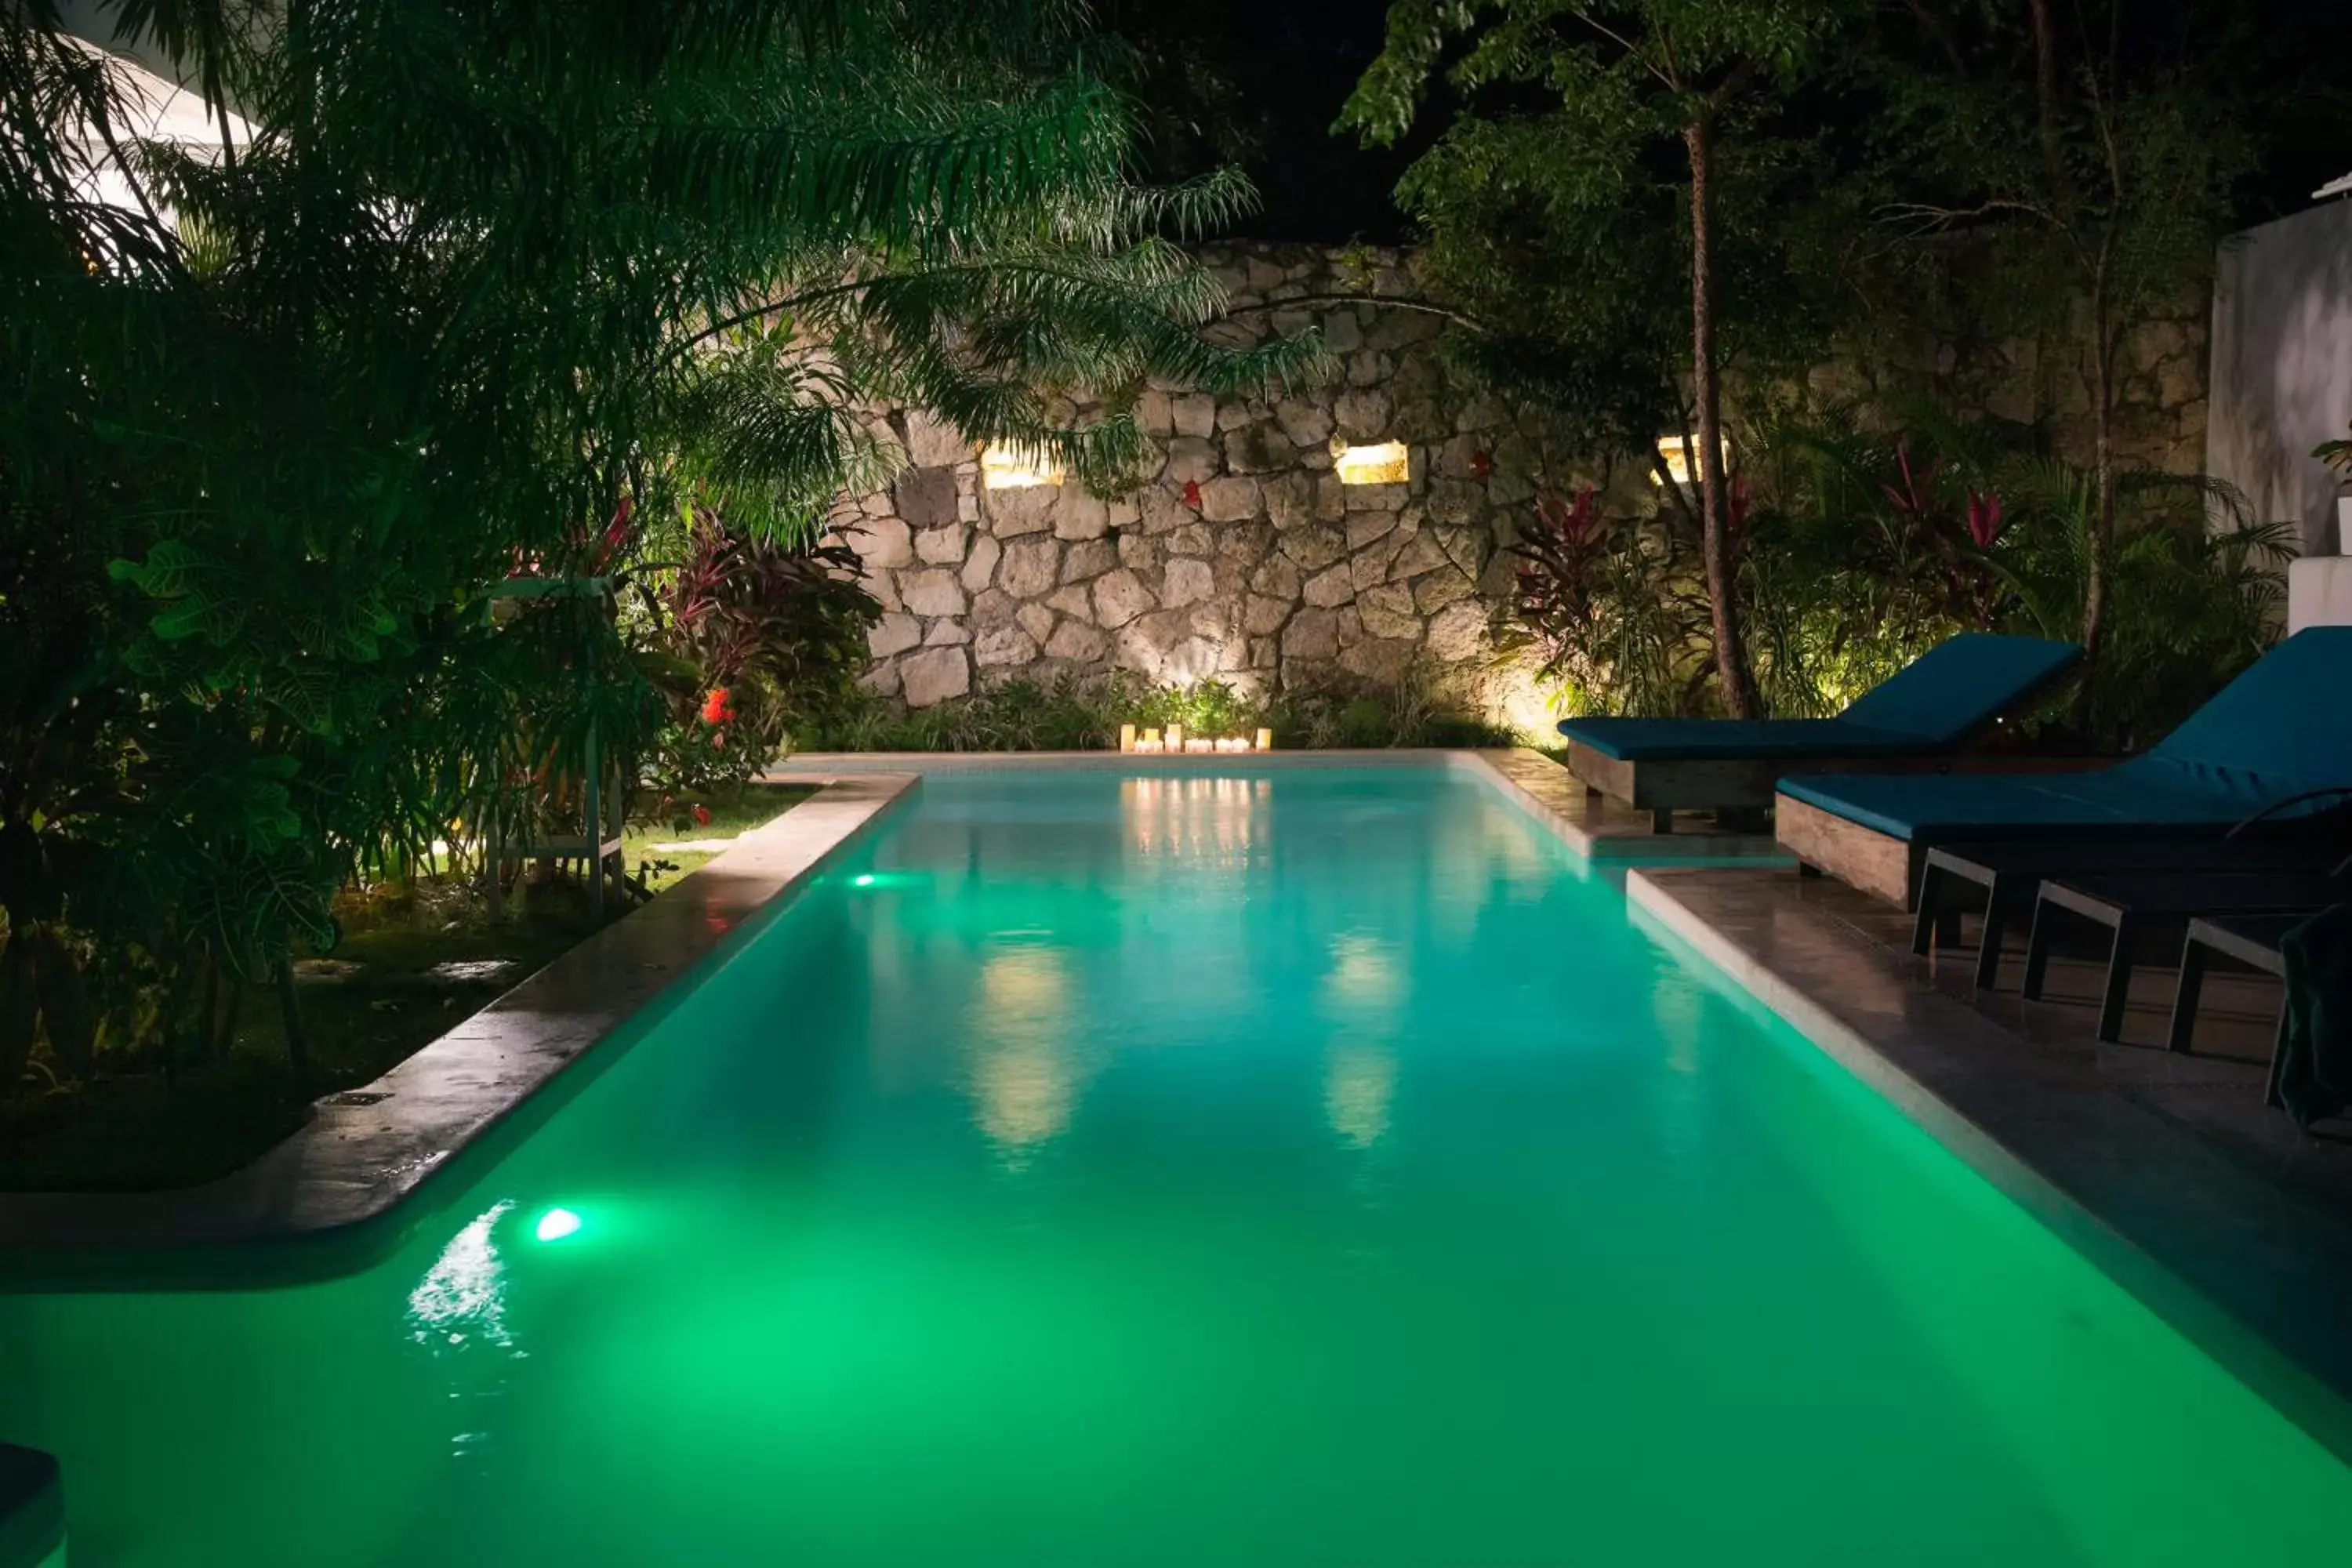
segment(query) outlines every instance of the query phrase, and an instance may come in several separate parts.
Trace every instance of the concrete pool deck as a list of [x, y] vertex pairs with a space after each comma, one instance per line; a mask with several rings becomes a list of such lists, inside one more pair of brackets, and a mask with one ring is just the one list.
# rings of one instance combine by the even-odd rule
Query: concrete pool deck
[[1650, 867], [1628, 875], [1628, 898], [1638, 921], [1689, 946], [1923, 1126], [2349, 1463], [2352, 1459], [2352, 1123], [2323, 1124], [2309, 1135], [2262, 1103], [2276, 989], [2256, 979], [2210, 981], [2198, 1053], [2175, 1055], [2161, 1047], [2168, 975], [2143, 973], [2123, 1046], [2095, 1040], [2097, 965], [2055, 962], [2047, 1000], [2027, 1003], [2015, 991], [1971, 992], [1972, 952], [1921, 960], [1908, 952], [1909, 917], [1845, 886], [1776, 869]]

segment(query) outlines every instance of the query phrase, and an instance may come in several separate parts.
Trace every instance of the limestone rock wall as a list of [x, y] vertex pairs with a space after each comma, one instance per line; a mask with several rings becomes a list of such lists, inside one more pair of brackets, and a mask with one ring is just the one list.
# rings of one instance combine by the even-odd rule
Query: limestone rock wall
[[[1434, 351], [1442, 319], [1405, 304], [1356, 303], [1334, 296], [1411, 300], [1414, 285], [1399, 255], [1263, 247], [1205, 253], [1234, 295], [1234, 330], [1261, 336], [1317, 323], [1344, 371], [1329, 383], [1274, 398], [1226, 399], [1161, 386], [1144, 392], [1137, 414], [1156, 451], [1150, 479], [1133, 496], [1106, 499], [1071, 484], [984, 489], [975, 451], [919, 413], [889, 416], [911, 459], [890, 490], [852, 499], [843, 531], [862, 555], [887, 613], [873, 633], [869, 684], [918, 708], [961, 695], [992, 677], [1131, 669], [1156, 682], [1220, 678], [1249, 689], [1395, 682], [1413, 665], [1498, 711], [1526, 675], [1496, 660], [1492, 629], [1516, 576], [1507, 547], [1533, 497], [1545, 450], [1543, 416], [1455, 386]], [[1333, 441], [1407, 444], [1410, 478], [1401, 484], [1343, 485], [1335, 470]]]
[[[1244, 339], [1318, 324], [1341, 374], [1274, 399], [1225, 399], [1164, 386], [1144, 392], [1137, 414], [1156, 451], [1148, 483], [1127, 498], [1097, 497], [1076, 484], [986, 489], [975, 449], [919, 412], [886, 413], [910, 461], [888, 490], [844, 500], [842, 521], [888, 613], [872, 634], [871, 686], [918, 708], [963, 695], [989, 679], [1129, 668], [1156, 682], [1223, 679], [1250, 689], [1384, 684], [1417, 668], [1504, 721], [1543, 725], [1532, 673], [1495, 648], [1515, 585], [1511, 546], [1542, 479], [1559, 488], [1610, 477], [1592, 457], [1562, 442], [1539, 406], [1514, 406], [1454, 381], [1436, 350], [1444, 318], [1425, 309], [1401, 252], [1244, 246], [1202, 252], [1233, 297], [1231, 331]], [[1924, 390], [1954, 408], [2050, 423], [2063, 450], [2088, 447], [2076, 365], [2030, 342], [1914, 343], [1908, 352], [1843, 359], [1819, 367], [1812, 390], [1828, 399]], [[2126, 344], [2121, 433], [2127, 457], [2193, 473], [2204, 456], [2205, 330], [2194, 315], [2144, 322]], [[1410, 478], [1402, 484], [1342, 485], [1334, 470], [1333, 442], [1404, 442]], [[1612, 493], [1632, 505], [1647, 494], [1640, 472], [1619, 470]]]

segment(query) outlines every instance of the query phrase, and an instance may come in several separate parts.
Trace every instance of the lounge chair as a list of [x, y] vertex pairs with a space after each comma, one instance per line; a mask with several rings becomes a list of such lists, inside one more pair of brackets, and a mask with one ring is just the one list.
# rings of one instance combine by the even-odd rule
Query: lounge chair
[[[2187, 929], [2168, 1037], [2168, 1048], [2183, 1054], [2191, 1051], [2196, 1019], [2205, 976], [2217, 955], [2274, 978], [2284, 978], [2281, 942], [2284, 935], [2310, 917], [2305, 913], [2239, 916], [2206, 916], [2191, 919]], [[2265, 1098], [2274, 1103], [2279, 1055], [2274, 1046], [2271, 1079]]]
[[1674, 809], [1755, 810], [1771, 805], [1776, 781], [1784, 773], [1941, 765], [2001, 716], [2046, 692], [2079, 662], [2083, 651], [2074, 644], [2040, 638], [1970, 633], [1948, 639], [1831, 718], [1748, 721], [1596, 717], [1564, 720], [1557, 727], [1569, 744], [1568, 766], [1589, 788], [1652, 813], [1658, 831], [1669, 831]]
[[1998, 984], [2003, 936], [2011, 920], [2033, 914], [2042, 883], [2049, 879], [2134, 872], [2197, 873], [2294, 872], [2311, 868], [2316, 855], [2333, 858], [2352, 848], [2339, 835], [2315, 844], [2309, 837], [2288, 839], [2185, 839], [2176, 837], [1971, 842], [1938, 846], [1927, 852], [1917, 891], [1913, 952], [1920, 956], [1958, 944], [1963, 905], [1979, 894], [1981, 922], [1973, 984], [1989, 990]]
[[2116, 837], [2153, 835], [2218, 838], [2249, 820], [2290, 817], [2342, 803], [2352, 787], [2352, 626], [2320, 626], [2300, 632], [2271, 650], [2150, 752], [2103, 769], [2084, 772], [1931, 777], [1850, 773], [1784, 776], [1775, 804], [1779, 841], [1808, 869], [1826, 871], [1867, 892], [1909, 909], [1927, 852], [1937, 845], [1997, 839]]
[[[2318, 1079], [2319, 1063], [2300, 1058], [2316, 1043], [2307, 1029], [2299, 1031], [2294, 1026], [2295, 994], [2285, 950], [2291, 942], [2303, 941], [2307, 961], [2313, 947], [2341, 942], [2345, 910], [2339, 906], [2316, 915], [2309, 913], [2200, 917], [2189, 922], [2167, 1044], [2176, 1052], [2189, 1051], [2205, 973], [2218, 956], [2285, 982], [2265, 1090], [2266, 1104], [2290, 1110], [2304, 1125], [2343, 1098]], [[2301, 982], [2308, 990], [2318, 980], [2307, 963]], [[2294, 1069], [2294, 1084], [2287, 1085], [2290, 1069]], [[2303, 997], [2306, 1012], [2314, 999]]]
[[2056, 925], [2071, 918], [2105, 927], [2111, 937], [2095, 1037], [2108, 1043], [2119, 1040], [2131, 975], [2143, 950], [2158, 940], [2181, 941], [2189, 921], [2198, 918], [2310, 915], [2352, 898], [2352, 885], [2340, 876], [2315, 871], [2229, 870], [2194, 873], [2140, 871], [2050, 879], [2041, 885], [2026, 958], [2022, 991], [2028, 1000], [2042, 997]]

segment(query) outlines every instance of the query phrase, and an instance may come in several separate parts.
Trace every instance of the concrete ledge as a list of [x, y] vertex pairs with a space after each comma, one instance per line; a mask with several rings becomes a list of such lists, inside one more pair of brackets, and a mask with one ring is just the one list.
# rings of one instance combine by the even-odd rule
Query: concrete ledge
[[1786, 856], [1769, 834], [1728, 834], [1707, 826], [1665, 835], [1655, 832], [1651, 815], [1591, 792], [1562, 764], [1530, 748], [1448, 753], [1479, 770], [1580, 853], [1594, 860], [1786, 860]]
[[65, 1561], [66, 1521], [63, 1491], [58, 1461], [47, 1452], [0, 1442], [0, 1568], [62, 1568]]
[[1652, 868], [1628, 876], [1628, 899], [1638, 923], [1709, 961], [1727, 990], [1780, 1015], [1838, 1065], [1876, 1090], [2147, 1305], [2346, 1461], [2352, 1462], [2352, 1235], [2336, 1217], [2252, 1173], [2099, 1073], [2086, 1053], [2025, 1038], [1921, 980], [1905, 962], [1801, 898], [1797, 879], [1739, 871]]
[[458, 1184], [430, 1180], [500, 1133], [520, 1136], [554, 1108], [533, 1098], [565, 1071], [574, 1089], [677, 1002], [676, 982], [733, 944], [914, 788], [917, 778], [904, 772], [819, 781], [824, 788], [653, 900], [590, 937], [367, 1087], [321, 1100], [309, 1123], [242, 1172], [194, 1189], [138, 1194], [15, 1194], [0, 1195], [0, 1290], [145, 1284], [243, 1285], [351, 1272], [390, 1251], [435, 1206], [426, 1196]]

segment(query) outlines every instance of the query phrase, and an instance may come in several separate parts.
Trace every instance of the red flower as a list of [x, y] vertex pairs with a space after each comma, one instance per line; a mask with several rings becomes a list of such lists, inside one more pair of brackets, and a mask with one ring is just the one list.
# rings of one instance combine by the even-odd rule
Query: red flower
[[714, 749], [723, 749], [725, 733], [723, 730], [714, 731], [711, 736], [711, 743]]
[[730, 689], [723, 687], [714, 688], [706, 697], [700, 710], [701, 722], [714, 726], [732, 721], [737, 715], [731, 705]]
[[1916, 520], [1926, 517], [1933, 504], [1933, 486], [1941, 463], [1930, 463], [1923, 469], [1914, 472], [1906, 442], [1900, 442], [1897, 448], [1897, 457], [1903, 485], [1900, 490], [1891, 485], [1882, 487], [1884, 492], [1897, 510]]
[[692, 816], [698, 826], [708, 826], [711, 820], [711, 814], [707, 805], [698, 803], [692, 808]]
[[1184, 484], [1182, 490], [1182, 500], [1185, 505], [1197, 510], [1203, 505], [1201, 486], [1197, 479], [1188, 479]]
[[1491, 454], [1483, 448], [1472, 452], [1469, 460], [1469, 468], [1474, 478], [1483, 480], [1490, 475], [1492, 468]]
[[1563, 542], [1572, 547], [1581, 545], [1592, 532], [1598, 521], [1596, 487], [1586, 485], [1578, 491], [1572, 503], [1566, 501], [1556, 492], [1545, 492], [1537, 502], [1539, 517], [1558, 534]]
[[626, 543], [631, 534], [634, 508], [633, 495], [624, 494], [604, 532], [601, 545], [591, 561], [592, 574], [601, 574]]
[[1989, 549], [2000, 533], [2002, 521], [2002, 502], [1998, 494], [1981, 495], [1971, 492], [1967, 504], [1966, 521], [1969, 535], [1979, 549]]

